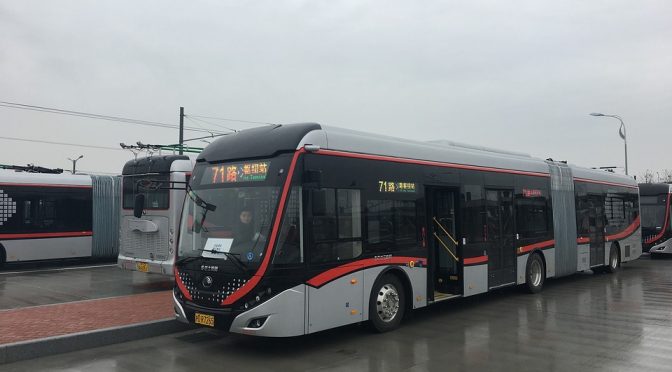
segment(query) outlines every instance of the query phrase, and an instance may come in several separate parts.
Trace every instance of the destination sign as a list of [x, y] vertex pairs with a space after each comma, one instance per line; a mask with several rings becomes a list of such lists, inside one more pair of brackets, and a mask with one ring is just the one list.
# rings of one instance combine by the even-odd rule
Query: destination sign
[[203, 183], [219, 184], [226, 183], [253, 182], [266, 180], [270, 164], [270, 162], [248, 162], [246, 163], [241, 163], [221, 165], [208, 167], [203, 177]]
[[384, 181], [380, 180], [378, 183], [379, 188], [379, 192], [390, 193], [416, 193], [416, 183], [408, 182]]

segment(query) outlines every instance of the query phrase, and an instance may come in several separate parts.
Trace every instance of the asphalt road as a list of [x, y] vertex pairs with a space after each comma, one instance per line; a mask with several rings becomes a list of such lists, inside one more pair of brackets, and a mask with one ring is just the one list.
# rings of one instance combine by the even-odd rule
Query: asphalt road
[[308, 336], [289, 339], [265, 339], [214, 333], [202, 329], [0, 366], [3, 371], [225, 371], [440, 371], [671, 371], [672, 365], [672, 260], [642, 259], [624, 266], [617, 274], [593, 274], [589, 272], [549, 281], [542, 293], [533, 295], [511, 288], [480, 296], [443, 303], [417, 311], [396, 331], [378, 335], [363, 325], [345, 327]]
[[170, 289], [173, 284], [173, 277], [123, 270], [111, 264], [102, 265], [98, 264], [79, 266], [18, 269], [11, 267], [0, 272], [0, 310], [13, 309], [32, 306], [36, 306], [144, 293]]

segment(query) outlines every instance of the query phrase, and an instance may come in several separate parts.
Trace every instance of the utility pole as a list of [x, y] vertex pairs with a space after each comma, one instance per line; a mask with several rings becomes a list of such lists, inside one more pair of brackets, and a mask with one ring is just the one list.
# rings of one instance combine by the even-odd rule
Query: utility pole
[[179, 154], [182, 155], [183, 153], [183, 145], [184, 119], [184, 107], [180, 107], [180, 118], [179, 139]]
[[80, 156], [74, 159], [68, 158], [68, 160], [72, 161], [73, 165], [72, 166], [72, 173], [73, 175], [76, 174], [76, 164], [79, 159], [83, 158], [83, 155], [80, 155]]

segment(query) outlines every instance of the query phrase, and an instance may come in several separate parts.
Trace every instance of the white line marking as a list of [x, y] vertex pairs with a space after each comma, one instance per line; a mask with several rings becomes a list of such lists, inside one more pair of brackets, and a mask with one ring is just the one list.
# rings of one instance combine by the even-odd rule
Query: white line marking
[[116, 264], [107, 264], [103, 265], [84, 266], [76, 267], [67, 267], [63, 268], [45, 269], [40, 270], [20, 271], [4, 272], [0, 272], [0, 275], [24, 274], [31, 273], [40, 273], [58, 271], [76, 270], [96, 268], [110, 267], [117, 266]]

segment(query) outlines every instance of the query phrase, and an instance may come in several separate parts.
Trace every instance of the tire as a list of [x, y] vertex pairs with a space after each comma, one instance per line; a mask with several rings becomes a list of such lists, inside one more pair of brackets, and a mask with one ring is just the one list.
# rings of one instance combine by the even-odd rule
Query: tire
[[1, 244], [0, 246], [0, 268], [4, 267], [4, 266], [6, 262], [6, 253], [4, 248]]
[[398, 328], [404, 316], [406, 308], [405, 288], [399, 279], [395, 276], [391, 274], [385, 274], [376, 280], [370, 296], [369, 307], [369, 319], [374, 330], [378, 332], [387, 332]]
[[526, 266], [526, 283], [525, 285], [528, 292], [533, 293], [539, 293], [543, 288], [545, 280], [545, 267], [542, 257], [537, 253], [533, 253], [528, 259]]
[[612, 243], [610, 250], [609, 259], [608, 263], [605, 268], [605, 272], [610, 273], [615, 273], [618, 269], [620, 266], [620, 257], [618, 249], [616, 245]]

